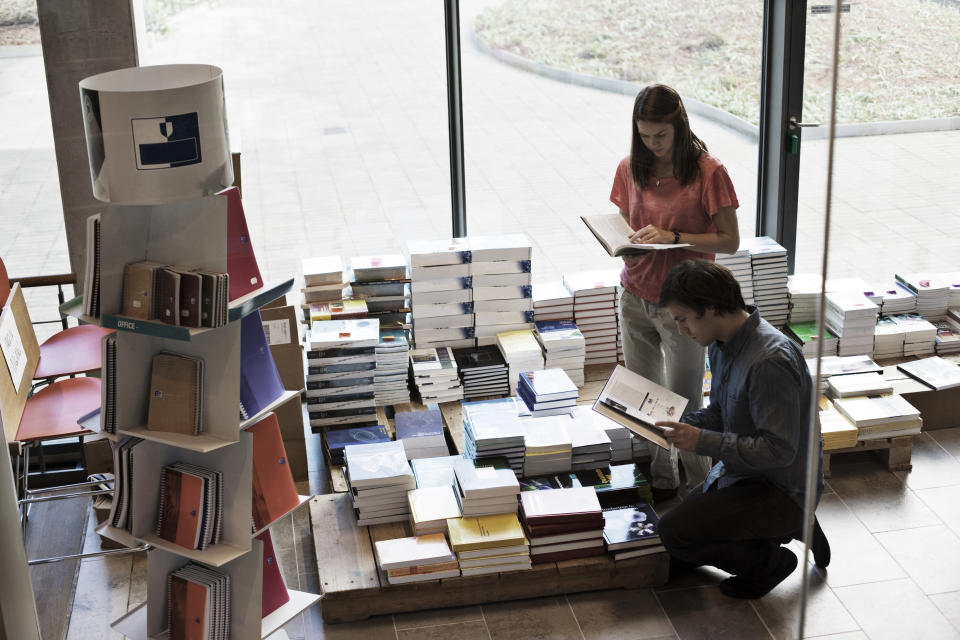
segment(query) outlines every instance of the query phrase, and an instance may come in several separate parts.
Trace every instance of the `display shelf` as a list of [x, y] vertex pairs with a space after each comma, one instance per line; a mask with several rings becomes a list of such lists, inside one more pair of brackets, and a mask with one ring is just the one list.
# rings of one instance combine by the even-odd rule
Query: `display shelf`
[[288, 622], [308, 608], [320, 600], [321, 596], [314, 594], [292, 590], [288, 589], [289, 601], [262, 619], [261, 628], [261, 637], [266, 638], [275, 632]]
[[293, 512], [297, 510], [309, 501], [313, 497], [306, 495], [298, 495], [298, 504], [275, 519], [264, 527], [253, 532], [253, 537], [256, 537], [268, 529], [281, 519]]
[[155, 640], [168, 637], [166, 631], [156, 636], [149, 636], [147, 633], [147, 603], [145, 602], [127, 612], [124, 616], [111, 623], [111, 629], [131, 640]]
[[207, 434], [192, 435], [150, 430], [143, 426], [129, 427], [118, 428], [118, 435], [141, 438], [145, 440], [200, 453], [208, 453], [229, 445], [236, 444], [237, 440], [230, 440]]
[[255, 415], [245, 420], [241, 421], [240, 425], [240, 429], [245, 429], [261, 420], [266, 414], [274, 410], [282, 405], [292, 398], [300, 395], [301, 390], [285, 390], [278, 398], [271, 402]]
[[214, 567], [219, 567], [249, 553], [251, 549], [229, 543], [211, 544], [206, 550], [189, 549], [163, 539], [154, 534], [146, 534], [138, 537], [139, 540], [149, 544], [157, 549]]
[[95, 527], [95, 532], [101, 536], [109, 539], [125, 547], [136, 547], [140, 545], [141, 541], [137, 539], [128, 531], [114, 527], [105, 522]]

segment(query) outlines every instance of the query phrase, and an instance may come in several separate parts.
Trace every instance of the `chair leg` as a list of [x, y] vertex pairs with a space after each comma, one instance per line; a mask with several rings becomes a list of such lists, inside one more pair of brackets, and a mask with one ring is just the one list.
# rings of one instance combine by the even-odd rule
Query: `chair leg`
[[22, 498], [20, 505], [20, 510], [22, 533], [24, 539], [24, 543], [26, 543], [29, 504], [22, 501], [29, 497], [29, 488], [28, 484], [29, 474], [30, 444], [23, 444], [21, 448], [23, 461]]

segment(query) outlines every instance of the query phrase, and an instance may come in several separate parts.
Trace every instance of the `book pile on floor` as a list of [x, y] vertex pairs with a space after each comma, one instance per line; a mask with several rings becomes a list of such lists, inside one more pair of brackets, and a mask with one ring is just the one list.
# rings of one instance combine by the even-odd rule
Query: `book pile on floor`
[[873, 361], [869, 355], [856, 355], [854, 356], [826, 356], [819, 360], [815, 358], [807, 358], [806, 363], [812, 377], [816, 377], [819, 366], [821, 376], [818, 385], [818, 395], [825, 395], [828, 380], [831, 376], [873, 372], [882, 372], [882, 368]]
[[523, 467], [524, 477], [547, 475], [570, 471], [572, 462], [572, 442], [566, 428], [569, 419], [562, 416], [524, 419], [521, 424], [523, 430], [525, 451]]
[[612, 461], [612, 444], [611, 439], [607, 434], [588, 413], [579, 409], [585, 409], [599, 418], [608, 419], [593, 412], [589, 406], [576, 408], [570, 419], [564, 422], [572, 444], [571, 470], [575, 471], [609, 466]]
[[559, 320], [573, 321], [574, 315], [574, 299], [573, 295], [560, 280], [544, 283], [533, 284], [533, 303], [536, 322], [544, 321]]
[[534, 316], [531, 281], [531, 263], [532, 247], [528, 239], [522, 234], [500, 236], [472, 236], [467, 239], [471, 251], [470, 274], [472, 279], [474, 315], [474, 335], [478, 346], [494, 345], [498, 333], [532, 328]]
[[827, 379], [827, 397], [833, 399], [860, 396], [888, 395], [893, 393], [892, 383], [884, 378], [883, 374], [876, 372], [832, 376]]
[[[455, 496], [459, 504], [462, 515], [468, 517], [506, 513], [516, 513], [517, 505], [517, 497], [520, 492], [520, 487], [515, 473], [510, 468], [499, 468], [492, 466], [475, 466], [473, 460], [465, 459], [454, 463], [455, 481]], [[478, 460], [477, 465], [483, 465]]]
[[775, 327], [781, 327], [786, 323], [789, 312], [789, 303], [787, 283], [788, 270], [787, 265], [787, 250], [769, 237], [763, 236], [743, 240], [742, 244], [750, 252], [753, 286], [753, 299], [762, 317]]
[[[464, 449], [468, 457], [476, 459], [479, 465], [483, 459], [494, 458], [505, 458], [517, 477], [523, 474], [525, 450], [524, 434], [518, 414], [517, 405], [494, 401], [484, 402], [462, 403], [462, 417], [465, 441]], [[509, 403], [516, 401], [523, 404], [514, 398], [506, 398]]]
[[410, 516], [407, 492], [415, 487], [415, 480], [404, 450], [402, 441], [345, 446], [346, 475], [359, 526], [389, 522], [400, 522], [408, 520]]
[[960, 308], [960, 271], [940, 274], [939, 278], [947, 284], [949, 293], [948, 294], [948, 308]]
[[574, 295], [574, 320], [585, 339], [585, 365], [593, 364], [616, 363], [618, 359], [618, 343], [617, 292], [620, 286], [619, 270], [603, 270], [564, 275], [563, 280], [564, 284]]
[[611, 462], [626, 462], [632, 460], [633, 438], [629, 429], [596, 412], [588, 405], [575, 407], [572, 417], [578, 424], [589, 422], [604, 432], [610, 441]]
[[455, 401], [463, 398], [463, 389], [461, 385], [456, 362], [449, 347], [439, 347], [435, 348], [415, 349], [409, 352], [410, 364], [413, 380], [423, 404]]
[[836, 409], [850, 420], [859, 429], [858, 440], [864, 440], [916, 434], [921, 432], [922, 422], [919, 411], [898, 394], [885, 395], [887, 396], [839, 398], [833, 401]]
[[586, 353], [586, 343], [583, 335], [572, 321], [556, 320], [538, 321], [536, 323], [536, 337], [544, 351], [544, 369], [559, 368], [564, 370], [577, 387], [581, 387], [585, 384], [584, 369]]
[[452, 487], [455, 481], [454, 466], [458, 460], [467, 459], [464, 454], [426, 458], [417, 458], [410, 461], [415, 478], [417, 488], [444, 487]]
[[447, 521], [449, 539], [452, 548], [455, 552], [463, 575], [475, 575], [531, 569], [529, 544], [515, 512], [488, 516], [451, 519]]
[[862, 292], [832, 291], [826, 294], [826, 318], [827, 328], [838, 336], [838, 355], [845, 356], [860, 354], [872, 355], [875, 327], [877, 322], [878, 306], [865, 297]]
[[[802, 352], [805, 357], [816, 357], [818, 350], [818, 331], [816, 322], [795, 322], [791, 321], [783, 329], [784, 333], [801, 345]], [[838, 338], [827, 329], [823, 335], [823, 355], [836, 355], [838, 347]]]
[[819, 411], [819, 417], [824, 451], [855, 447], [858, 441], [859, 433], [857, 427], [831, 404], [827, 408]]
[[816, 322], [822, 283], [822, 277], [816, 274], [793, 274], [788, 277], [787, 285], [790, 303], [789, 324], [808, 323]]
[[521, 372], [543, 370], [544, 362], [541, 346], [531, 330], [519, 330], [497, 334], [497, 344], [508, 366], [510, 394], [515, 395]]
[[937, 333], [935, 341], [936, 353], [940, 354], [960, 353], [960, 328], [947, 320], [935, 322]]
[[554, 368], [537, 371], [525, 371], [521, 372], [517, 386], [518, 396], [524, 400], [532, 416], [536, 417], [566, 414], [570, 414], [575, 406], [579, 395], [579, 390], [563, 369]]
[[385, 255], [354, 257], [350, 259], [351, 295], [354, 300], [363, 300], [371, 317], [376, 317], [380, 322], [381, 328], [401, 329], [407, 327], [410, 302], [410, 291], [406, 260], [402, 254], [389, 254]]
[[903, 355], [907, 356], [931, 354], [935, 352], [936, 346], [937, 327], [919, 314], [898, 314], [889, 317], [904, 331]]
[[956, 364], [943, 359], [937, 356], [902, 363], [896, 366], [901, 371], [938, 391], [960, 386], [960, 367]]
[[450, 518], [457, 518], [461, 517], [460, 507], [452, 485], [417, 488], [409, 491], [407, 495], [414, 534], [419, 535], [434, 533], [444, 534], [446, 530], [446, 520]]
[[348, 445], [361, 445], [380, 442], [390, 442], [392, 438], [384, 425], [374, 425], [339, 429], [325, 430], [323, 434], [323, 447], [331, 465], [340, 466], [345, 465], [344, 448]]
[[463, 399], [470, 400], [485, 396], [509, 394], [509, 379], [507, 363], [497, 345], [487, 345], [475, 348], [461, 349], [454, 349], [453, 353], [463, 387]]
[[376, 364], [375, 350], [380, 340], [378, 321], [374, 319], [322, 321], [314, 322], [309, 333], [308, 370], [306, 378], [306, 391], [309, 417], [311, 427], [373, 424], [377, 423], [375, 394], [373, 389]]
[[633, 505], [603, 509], [604, 522], [603, 535], [607, 550], [611, 553], [616, 561], [665, 551], [659, 536], [659, 518], [653, 508], [647, 502], [639, 502]]
[[379, 342], [375, 349], [375, 359], [376, 365], [374, 379], [374, 393], [377, 406], [386, 406], [410, 402], [410, 396], [408, 383], [409, 363], [409, 344], [406, 331], [402, 329], [385, 329], [381, 327], [379, 334]]
[[460, 238], [444, 240], [413, 240], [409, 242], [411, 304], [415, 345], [419, 350], [442, 345], [459, 348], [475, 346], [472, 281], [470, 277], [470, 264], [471, 256], [467, 240]]
[[438, 408], [422, 411], [396, 412], [395, 419], [396, 441], [402, 441], [408, 459], [447, 456], [449, 452], [444, 434], [442, 414]]
[[746, 304], [750, 305], [754, 305], [753, 288], [753, 279], [752, 268], [749, 249], [745, 247], [738, 249], [734, 254], [716, 254], [715, 258], [715, 262], [728, 268], [732, 273], [740, 286], [742, 296]]
[[[304, 258], [301, 263], [305, 286], [302, 290], [305, 310], [309, 314], [309, 305], [314, 303], [333, 302], [342, 300], [345, 296], [345, 290], [348, 286], [344, 276], [343, 262], [340, 256], [325, 256], [321, 257]], [[309, 315], [307, 315], [307, 323], [309, 326]]]
[[916, 312], [928, 320], [933, 321], [944, 320], [950, 303], [951, 289], [950, 285], [933, 274], [897, 273], [895, 277], [897, 282], [901, 284], [916, 295]]
[[456, 557], [452, 552], [443, 533], [435, 533], [403, 538], [376, 541], [374, 545], [380, 569], [386, 572], [388, 583], [399, 584], [459, 576], [460, 572]]
[[589, 556], [601, 555], [605, 552], [603, 532], [604, 526], [603, 512], [596, 493], [592, 487], [581, 487], [539, 491], [523, 491], [520, 496], [522, 518], [530, 543], [530, 555], [533, 562], [551, 562]]
[[341, 300], [328, 302], [318, 302], [307, 304], [307, 310], [310, 326], [313, 322], [324, 321], [367, 318], [369, 314], [366, 302], [362, 300], [345, 299]]
[[875, 288], [876, 293], [880, 295], [880, 313], [883, 315], [889, 315], [905, 313], [912, 313], [916, 312], [917, 296], [901, 284], [894, 281], [888, 281]]
[[874, 328], [874, 339], [873, 356], [878, 359], [899, 357], [903, 356], [906, 333], [903, 326], [895, 321], [890, 316], [881, 316], [878, 320]]

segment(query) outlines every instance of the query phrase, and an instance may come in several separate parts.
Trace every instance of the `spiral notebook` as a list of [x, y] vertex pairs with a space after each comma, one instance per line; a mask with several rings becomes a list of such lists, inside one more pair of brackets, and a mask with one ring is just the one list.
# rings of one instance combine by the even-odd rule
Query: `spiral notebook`
[[101, 251], [100, 214], [95, 214], [88, 217], [86, 221], [86, 256], [83, 304], [83, 313], [89, 316], [100, 317], [100, 273]]
[[289, 463], [287, 459], [278, 420], [274, 413], [267, 413], [263, 418], [246, 430], [253, 435], [253, 489], [252, 493], [254, 530], [260, 530], [299, 505], [299, 499]]
[[270, 531], [267, 530], [255, 537], [263, 542], [262, 601], [262, 617], [265, 617], [289, 601], [290, 597], [283, 578], [272, 542]]
[[101, 419], [100, 426], [102, 432], [116, 434], [116, 343], [117, 337], [114, 332], [103, 337], [101, 346], [102, 368], [101, 401]]
[[202, 431], [203, 360], [170, 352], [160, 352], [153, 357], [152, 364], [147, 429], [189, 435], [199, 435]]
[[112, 444], [113, 449], [115, 488], [109, 519], [112, 526], [130, 532], [133, 518], [133, 502], [131, 498], [133, 483], [133, 448], [143, 440], [136, 438], [128, 437]]
[[231, 581], [229, 575], [199, 564], [190, 563], [169, 574], [167, 582], [168, 598], [168, 637], [172, 640], [178, 639], [189, 640], [225, 640], [230, 637], [231, 617]]
[[186, 463], [178, 462], [163, 468], [160, 483], [160, 502], [156, 533], [160, 538], [186, 548], [204, 550], [212, 544], [218, 544], [222, 537], [222, 498], [223, 492], [222, 473]]
[[284, 393], [284, 387], [275, 364], [266, 336], [259, 310], [244, 317], [241, 321], [241, 352], [240, 389], [241, 419], [247, 419], [257, 414]]
[[176, 271], [168, 268], [160, 269], [160, 292], [159, 319], [166, 324], [175, 325], [179, 324], [180, 312], [180, 274]]

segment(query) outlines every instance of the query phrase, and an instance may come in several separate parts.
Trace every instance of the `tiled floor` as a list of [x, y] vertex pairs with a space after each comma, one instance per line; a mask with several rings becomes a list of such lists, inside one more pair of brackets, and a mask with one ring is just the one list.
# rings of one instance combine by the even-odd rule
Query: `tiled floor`
[[[245, 205], [258, 258], [267, 278], [296, 275], [300, 257], [332, 253], [348, 255], [402, 250], [410, 237], [449, 235], [449, 192], [442, 4], [425, 0], [373, 0], [357, 3], [328, 0], [237, 0], [181, 13], [167, 37], [142, 51], [141, 63], [202, 62], [223, 66], [232, 132], [241, 138]], [[614, 166], [627, 151], [631, 97], [571, 86], [521, 72], [480, 55], [470, 46], [465, 25], [463, 59], [468, 228], [472, 233], [526, 232], [534, 243], [534, 278], [541, 282], [571, 271], [613, 266], [578, 220], [581, 214], [612, 211], [608, 198]], [[818, 515], [834, 547], [834, 561], [825, 577], [812, 570], [806, 636], [835, 638], [960, 638], [960, 429], [925, 433], [917, 445], [913, 473], [888, 473], [871, 458], [839, 458]], [[762, 601], [728, 601], [715, 587], [720, 575], [704, 571], [698, 578], [655, 590], [617, 591], [378, 618], [355, 624], [324, 626], [317, 609], [286, 627], [291, 638], [700, 638], [795, 638], [799, 572]], [[955, 151], [960, 130], [838, 140], [829, 260], [829, 275], [888, 279], [898, 269], [956, 270], [959, 186]], [[41, 57], [36, 49], [0, 50], [0, 123], [0, 253], [13, 275], [69, 271]], [[106, 637], [106, 623], [144, 599], [142, 558], [84, 561], [68, 638]], [[802, 147], [798, 271], [818, 271], [823, 245], [827, 143], [809, 140]], [[695, 130], [729, 169], [739, 192], [741, 234], [753, 234], [755, 213], [757, 143], [700, 117], [691, 118]], [[317, 588], [308, 524], [300, 516], [286, 526], [278, 544], [287, 578], [309, 591]], [[464, 26], [488, 0], [461, 1]], [[311, 475], [313, 491], [322, 491], [323, 473], [317, 468]]]

